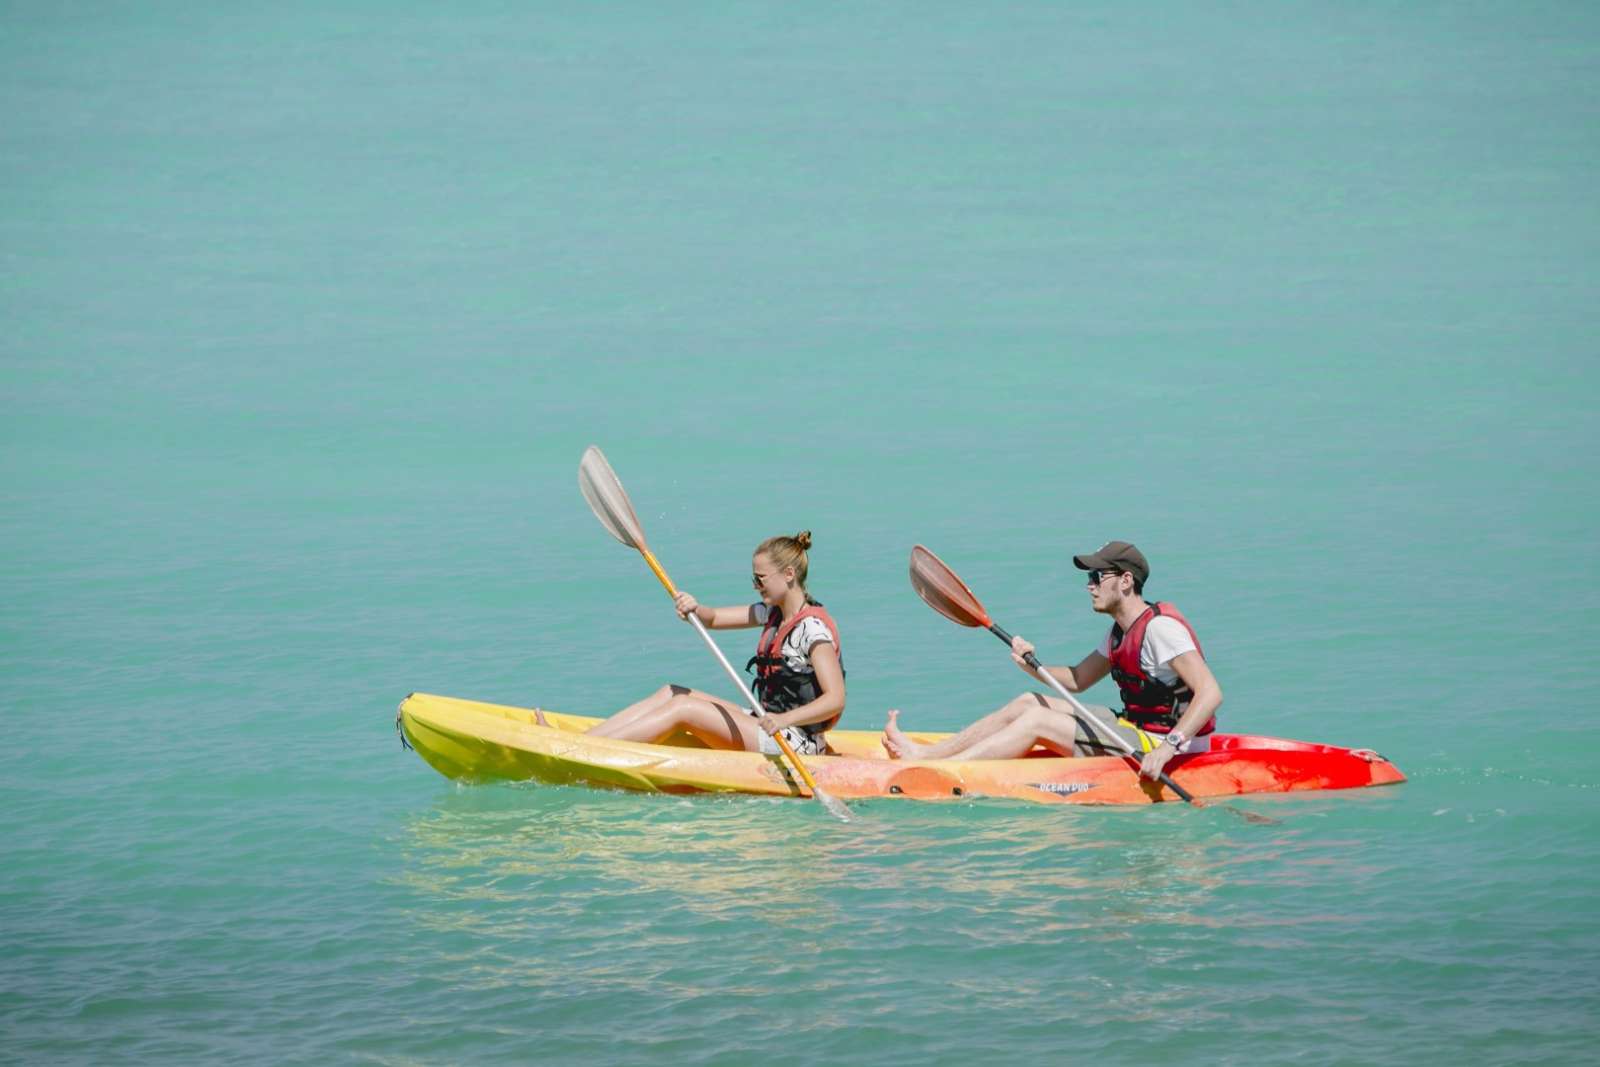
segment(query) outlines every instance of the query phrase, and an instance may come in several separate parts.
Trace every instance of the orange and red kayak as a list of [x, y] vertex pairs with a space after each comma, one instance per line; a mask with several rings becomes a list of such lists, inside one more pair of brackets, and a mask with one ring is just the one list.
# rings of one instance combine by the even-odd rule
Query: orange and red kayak
[[[543, 711], [548, 726], [539, 725], [530, 709], [417, 693], [400, 703], [398, 725], [405, 740], [424, 760], [448, 778], [466, 782], [523, 781], [668, 793], [731, 793], [803, 797], [807, 791], [778, 757], [710, 749], [686, 735], [651, 744], [588, 737], [584, 732], [600, 719]], [[832, 731], [827, 738], [836, 754], [804, 758], [821, 788], [840, 798], [906, 797], [933, 801], [989, 795], [1047, 803], [1118, 805], [1178, 800], [1168, 789], [1139, 778], [1126, 757], [1061, 758], [1043, 750], [1012, 760], [891, 760], [880, 745], [881, 734], [871, 731]], [[1210, 752], [1175, 757], [1167, 766], [1168, 775], [1196, 797], [1358, 788], [1403, 782], [1405, 775], [1375, 752], [1259, 736], [1215, 733]], [[937, 741], [946, 734], [909, 732], [919, 742]]]

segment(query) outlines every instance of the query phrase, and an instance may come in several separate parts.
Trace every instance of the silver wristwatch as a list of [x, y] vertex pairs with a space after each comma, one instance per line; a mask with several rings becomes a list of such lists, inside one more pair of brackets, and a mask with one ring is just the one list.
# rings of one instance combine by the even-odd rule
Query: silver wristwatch
[[1164, 739], [1165, 743], [1172, 745], [1175, 748], [1180, 748], [1190, 739], [1181, 731], [1174, 729], [1167, 733]]

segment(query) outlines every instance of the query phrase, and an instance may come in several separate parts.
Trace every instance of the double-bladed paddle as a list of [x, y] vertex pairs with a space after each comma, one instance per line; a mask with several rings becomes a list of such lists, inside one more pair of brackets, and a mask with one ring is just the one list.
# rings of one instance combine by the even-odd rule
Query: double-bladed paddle
[[[993, 621], [971, 589], [938, 557], [920, 544], [912, 549], [910, 561], [910, 579], [916, 594], [938, 613], [964, 627], [988, 629], [1009, 647], [1014, 637]], [[1126, 739], [1106, 725], [1084, 705], [1029, 652], [1023, 659], [1048, 685], [1069, 702], [1080, 721], [1086, 720], [1124, 749], [1137, 763], [1140, 755]], [[1163, 772], [1158, 775], [1160, 782], [1189, 804], [1199, 807], [1205, 806]], [[1269, 823], [1277, 821], [1238, 809], [1228, 808], [1248, 820]]]
[[[579, 487], [590, 507], [603, 526], [619, 542], [638, 551], [670, 596], [675, 597], [677, 590], [668, 575], [648, 547], [641, 525], [625, 491], [600, 449], [591, 445], [583, 455], [579, 469]], [[773, 737], [788, 761], [816, 799], [829, 812], [843, 821], [849, 822], [851, 817], [846, 806], [821, 788], [781, 733], [773, 733]], [[745, 680], [734, 668], [696, 615], [691, 612], [688, 617], [757, 717], [764, 718], [768, 713], [755, 698]]]

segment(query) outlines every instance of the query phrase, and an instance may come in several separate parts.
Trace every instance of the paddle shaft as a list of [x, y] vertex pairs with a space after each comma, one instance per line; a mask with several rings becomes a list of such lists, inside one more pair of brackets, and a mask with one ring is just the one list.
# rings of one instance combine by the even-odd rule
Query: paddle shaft
[[[689, 619], [735, 685], [740, 694], [748, 700], [750, 708], [758, 719], [767, 717], [767, 713], [750, 689], [746, 680], [731, 664], [696, 614], [690, 612]], [[772, 736], [788, 760], [814, 795], [818, 793], [818, 787], [813, 777], [781, 733], [773, 733]], [[648, 548], [641, 548], [645, 560], [670, 595], [675, 598], [677, 591], [671, 580]]]
[[[1088, 720], [1104, 734], [1109, 736], [1124, 748], [1127, 754], [1138, 759], [1140, 755], [1124, 737], [1109, 728], [1086, 707], [1047, 670], [1033, 653], [1029, 651], [1023, 659], [1049, 685], [1072, 705], [1077, 715]], [[1183, 800], [1191, 804], [1198, 804], [1194, 797], [1170, 778], [1164, 771], [1158, 775], [1159, 780]], [[991, 622], [987, 628], [1010, 647], [1013, 636], [998, 625]]]

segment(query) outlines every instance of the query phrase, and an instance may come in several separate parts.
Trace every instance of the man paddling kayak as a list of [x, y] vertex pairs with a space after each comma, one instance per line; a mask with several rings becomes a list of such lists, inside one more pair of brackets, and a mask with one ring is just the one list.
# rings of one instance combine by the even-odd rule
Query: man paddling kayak
[[[1142, 590], [1150, 574], [1147, 559], [1132, 543], [1113, 540], [1092, 553], [1074, 556], [1074, 565], [1085, 572], [1093, 611], [1111, 616], [1114, 623], [1100, 646], [1074, 667], [1043, 667], [1070, 692], [1081, 692], [1111, 674], [1118, 683], [1124, 707], [1111, 727], [1143, 754], [1140, 774], [1155, 779], [1175, 754], [1208, 750], [1222, 693], [1205, 660], [1194, 630], [1171, 603], [1145, 601]], [[945, 741], [927, 745], [915, 744], [898, 726], [898, 710], [890, 710], [882, 744], [893, 759], [1006, 759], [1020, 757], [1039, 744], [1061, 755], [1100, 755], [1124, 751], [1113, 739], [1101, 736], [1093, 723], [1078, 720], [1067, 701], [1037, 693], [1025, 693]], [[1024, 672], [1043, 682], [1024, 660], [1035, 647], [1019, 636], [1012, 641], [1012, 658]], [[1110, 708], [1092, 708], [1108, 723]]]

